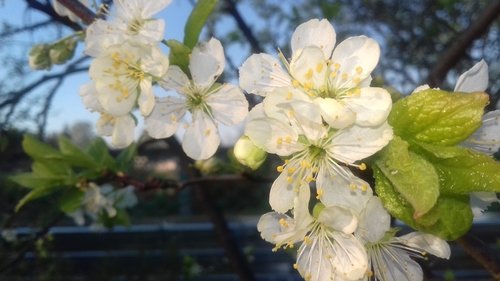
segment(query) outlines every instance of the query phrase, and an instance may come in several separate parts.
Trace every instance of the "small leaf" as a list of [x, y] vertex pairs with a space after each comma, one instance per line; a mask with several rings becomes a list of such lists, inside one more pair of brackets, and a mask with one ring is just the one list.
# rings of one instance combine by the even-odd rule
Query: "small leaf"
[[49, 177], [70, 176], [72, 173], [72, 171], [68, 164], [62, 161], [56, 160], [41, 160], [35, 161], [32, 165], [32, 169], [33, 173], [41, 177]]
[[44, 143], [40, 141], [29, 135], [24, 135], [22, 145], [24, 150], [29, 156], [35, 160], [40, 159], [61, 159], [62, 157], [61, 153], [51, 146]]
[[192, 48], [198, 43], [198, 39], [203, 27], [205, 24], [209, 16], [213, 11], [218, 1], [216, 0], [199, 0], [190, 15], [185, 26], [184, 33], [184, 43], [187, 47]]
[[90, 168], [94, 168], [98, 165], [91, 156], [86, 153], [71, 142], [67, 137], [61, 136], [58, 143], [59, 144], [59, 148], [64, 158], [67, 162], [73, 166], [80, 167]]
[[137, 152], [137, 144], [133, 143], [133, 144], [129, 145], [126, 149], [122, 150], [116, 159], [117, 165], [117, 169], [120, 171], [124, 172], [128, 170], [133, 164], [134, 157], [136, 156]]
[[500, 163], [496, 161], [492, 157], [470, 149], [461, 147], [444, 147], [426, 144], [418, 145], [423, 149], [422, 152], [432, 162], [438, 173], [441, 182], [440, 187], [441, 192], [445, 194], [468, 194], [471, 192], [500, 192]]
[[454, 145], [460, 143], [468, 137], [477, 129], [481, 126], [481, 120], [484, 109], [489, 99], [487, 94], [483, 93], [449, 93], [444, 91], [433, 89], [428, 89], [413, 94], [400, 100], [394, 104], [393, 108], [389, 117], [389, 123], [393, 126], [395, 134], [408, 141], [412, 141], [443, 145]]
[[85, 194], [83, 191], [76, 188], [68, 188], [70, 189], [66, 190], [59, 200], [59, 206], [61, 210], [65, 213], [70, 213], [78, 209], [81, 205], [82, 200]]
[[375, 163], [401, 196], [413, 207], [414, 211], [413, 217], [417, 218], [420, 217], [430, 210], [437, 201], [439, 194], [439, 181], [438, 176], [432, 164], [419, 155], [408, 150], [408, 143], [395, 135], [393, 139], [380, 154]]
[[176, 40], [172, 39], [165, 42], [170, 49], [169, 58], [170, 65], [175, 65], [179, 67], [188, 77], [190, 77], [189, 64], [189, 56], [191, 53], [191, 48], [188, 47], [182, 43]]
[[47, 196], [56, 191], [58, 187], [50, 186], [47, 186], [38, 188], [32, 190], [21, 199], [17, 204], [15, 208], [16, 213], [17, 212], [26, 204], [36, 199]]
[[114, 159], [109, 152], [108, 146], [106, 144], [102, 139], [103, 138], [96, 138], [87, 148], [87, 152], [95, 161], [96, 162], [100, 164], [101, 168], [104, 168], [115, 169], [116, 165], [116, 163]]
[[9, 181], [10, 180], [22, 186], [27, 188], [34, 189], [41, 188], [54, 185], [54, 179], [50, 177], [46, 177], [34, 174], [35, 173], [20, 173], [9, 177]]

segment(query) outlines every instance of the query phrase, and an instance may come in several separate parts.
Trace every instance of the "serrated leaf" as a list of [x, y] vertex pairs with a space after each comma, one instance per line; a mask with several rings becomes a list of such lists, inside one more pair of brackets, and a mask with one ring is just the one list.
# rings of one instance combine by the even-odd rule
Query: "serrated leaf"
[[394, 136], [393, 140], [386, 146], [380, 154], [375, 163], [380, 170], [396, 190], [414, 209], [413, 217], [418, 218], [428, 212], [435, 204], [439, 196], [439, 181], [438, 176], [432, 164], [422, 157], [408, 150], [408, 143], [397, 136]]
[[58, 141], [60, 151], [63, 155], [64, 159], [70, 164], [77, 167], [94, 168], [98, 165], [91, 156], [72, 143], [67, 137], [61, 136]]
[[414, 229], [433, 234], [447, 240], [455, 240], [467, 232], [472, 224], [472, 212], [468, 202], [468, 196], [440, 196], [436, 204], [428, 213], [416, 220], [413, 218], [413, 209], [409, 203], [397, 192], [392, 184], [385, 176], [379, 168], [375, 166], [373, 170], [376, 183], [376, 188], [377, 194], [382, 201], [384, 206], [391, 215], [402, 221]]
[[194, 8], [191, 13], [186, 23], [184, 30], [184, 43], [187, 47], [192, 48], [197, 44], [199, 36], [209, 16], [213, 11], [218, 1], [216, 0], [199, 0]]
[[61, 153], [53, 147], [42, 142], [29, 135], [24, 135], [23, 141], [22, 143], [23, 149], [29, 156], [35, 160], [42, 159], [61, 159], [62, 157]]
[[74, 188], [68, 188], [70, 189], [66, 190], [59, 200], [59, 206], [61, 210], [65, 213], [70, 213], [78, 209], [81, 205], [82, 200], [84, 197], [85, 193], [81, 190]]
[[394, 104], [389, 119], [389, 123], [393, 126], [395, 134], [408, 141], [412, 141], [443, 145], [454, 145], [460, 143], [468, 137], [477, 129], [481, 126], [481, 119], [486, 105], [489, 99], [487, 94], [483, 93], [449, 93], [444, 91], [433, 89], [428, 89], [413, 94], [400, 100]]
[[170, 50], [169, 57], [169, 61], [170, 65], [175, 65], [179, 67], [188, 77], [190, 77], [189, 64], [189, 56], [191, 53], [191, 48], [188, 47], [182, 43], [176, 40], [172, 39], [166, 41], [167, 46], [169, 46]]
[[117, 169], [120, 171], [127, 171], [133, 164], [134, 157], [136, 156], [137, 152], [137, 144], [133, 143], [134, 144], [129, 145], [126, 149], [122, 150], [116, 159], [117, 165]]
[[89, 146], [87, 149], [87, 153], [98, 163], [100, 164], [101, 168], [105, 168], [114, 169], [116, 168], [116, 164], [115, 160], [111, 155], [109, 152], [108, 146], [106, 144], [101, 138], [96, 138]]
[[432, 162], [438, 173], [441, 182], [440, 189], [443, 194], [468, 194], [471, 192], [500, 192], [500, 163], [496, 161], [492, 157], [470, 149], [462, 147], [444, 147], [426, 144], [420, 144], [419, 146], [428, 159]]

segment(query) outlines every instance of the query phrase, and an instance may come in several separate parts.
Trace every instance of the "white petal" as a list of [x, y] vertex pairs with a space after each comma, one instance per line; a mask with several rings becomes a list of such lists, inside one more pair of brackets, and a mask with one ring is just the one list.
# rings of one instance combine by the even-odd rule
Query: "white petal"
[[258, 95], [265, 96], [276, 88], [280, 87], [291, 86], [291, 79], [287, 72], [282, 69], [279, 61], [273, 57], [267, 54], [262, 53], [260, 54], [254, 54], [247, 59], [239, 69], [239, 75], [240, 87], [247, 92]]
[[126, 35], [119, 29], [114, 25], [106, 21], [101, 19], [97, 19], [86, 29], [85, 44], [85, 54], [93, 57], [97, 57], [107, 50], [108, 47], [114, 45], [124, 42], [126, 39]]
[[412, 93], [410, 94], [412, 94], [422, 91], [430, 89], [429, 85], [427, 84], [423, 84], [425, 85], [421, 85], [414, 89]]
[[381, 201], [378, 197], [373, 196], [369, 200], [366, 205], [365, 209], [361, 213], [359, 219], [359, 225], [356, 231], [356, 236], [363, 240], [367, 242], [374, 243], [379, 241], [383, 238], [385, 234], [390, 228], [391, 218], [388, 212], [384, 208]]
[[315, 46], [321, 49], [324, 55], [324, 58], [329, 58], [331, 54], [335, 44], [336, 38], [336, 34], [334, 29], [332, 25], [325, 19], [320, 20], [316, 19], [312, 19], [308, 21], [299, 25], [294, 32], [292, 36], [291, 43], [291, 48], [294, 55], [299, 49], [311, 46]]
[[262, 103], [263, 104], [265, 113], [268, 117], [276, 119], [285, 121], [293, 117], [290, 112], [290, 108], [285, 105], [293, 101], [311, 101], [311, 98], [305, 94], [302, 90], [297, 89], [293, 87], [280, 87], [275, 89], [266, 96]]
[[462, 144], [466, 146], [489, 155], [492, 155], [497, 152], [500, 148], [500, 110], [494, 110], [496, 111], [491, 111], [485, 114], [482, 119], [482, 126]]
[[332, 154], [334, 158], [345, 163], [353, 163], [356, 161], [369, 157], [387, 145], [393, 136], [392, 128], [386, 122], [377, 127], [362, 127], [354, 125], [351, 127], [338, 131], [336, 135], [333, 137], [332, 144], [329, 148], [329, 150]]
[[321, 112], [317, 110], [317, 106], [314, 103], [305, 101], [293, 101], [287, 104], [290, 109], [291, 107], [292, 116], [294, 123], [295, 127], [298, 127], [303, 134], [310, 140], [318, 140], [324, 137], [327, 133], [327, 128], [323, 125], [322, 120]]
[[97, 93], [95, 84], [94, 81], [81, 85], [79, 95], [81, 96], [82, 100], [83, 103], [86, 108], [93, 112], [94, 111], [100, 112], [104, 111], [104, 109], [99, 102], [97, 97]]
[[[322, 194], [319, 199], [326, 207], [333, 206], [341, 206], [349, 209], [356, 215], [360, 214], [365, 207], [367, 202], [373, 195], [373, 191], [367, 183], [356, 177], [346, 168], [341, 167], [344, 169], [343, 173], [348, 173], [349, 179], [332, 171], [328, 171], [325, 167], [321, 167], [316, 178], [316, 184], [318, 189], [322, 190]], [[358, 188], [351, 188], [351, 184]]]
[[174, 134], [177, 130], [180, 121], [186, 112], [185, 100], [183, 99], [172, 97], [166, 97], [162, 98], [157, 98], [155, 106], [153, 110], [150, 115], [145, 118], [145, 129], [151, 137], [158, 139], [163, 138], [169, 137]]
[[178, 66], [174, 65], [170, 65], [166, 73], [159, 82], [160, 86], [168, 90], [172, 89], [178, 92], [183, 94], [187, 92], [189, 87], [191, 83], [188, 77]]
[[310, 243], [302, 243], [302, 244], [297, 252], [297, 269], [300, 274], [305, 280], [318, 281], [338, 280], [334, 278], [335, 276], [334, 267], [332, 261], [333, 258], [336, 254], [334, 248], [324, 240], [315, 236]]
[[[281, 234], [289, 230], [288, 228], [294, 229], [294, 223], [293, 219], [288, 216], [287, 215], [275, 212], [270, 212], [261, 216], [257, 224], [257, 228], [260, 233], [261, 237], [266, 241], [275, 244], [283, 243], [285, 241], [275, 239]], [[279, 222], [282, 221], [282, 223]]]
[[323, 54], [322, 50], [316, 47], [308, 47], [301, 49], [294, 54], [290, 63], [290, 74], [298, 81], [306, 87], [314, 89], [322, 89], [326, 87], [327, 77], [327, 72], [328, 68], [326, 63], [326, 59]]
[[417, 232], [412, 232], [397, 238], [397, 240], [406, 245], [410, 247], [422, 250], [435, 256], [442, 258], [449, 259], [450, 255], [450, 248], [448, 243], [444, 240], [436, 236], [430, 234]]
[[112, 135], [111, 143], [113, 147], [118, 148], [124, 148], [131, 144], [134, 140], [134, 130], [136, 125], [134, 120], [129, 114], [124, 116], [115, 118], [115, 122]]
[[460, 75], [455, 86], [454, 91], [457, 92], [484, 92], [488, 86], [488, 67], [487, 63], [483, 60], [477, 63], [470, 69]]
[[[310, 188], [308, 184], [303, 184], [297, 188], [299, 189], [297, 196], [296, 195], [294, 199], [293, 215], [296, 225], [296, 229], [302, 229], [307, 232], [309, 231], [310, 225], [314, 222], [314, 218], [311, 215], [309, 210], [310, 196]], [[307, 233], [304, 233], [303, 237]]]
[[384, 247], [371, 249], [370, 257], [374, 270], [374, 274], [377, 280], [392, 281], [423, 281], [423, 273], [421, 267], [417, 262], [410, 258], [407, 252], [401, 249], [389, 246]]
[[[139, 42], [141, 42], [153, 44], [161, 41], [164, 37], [165, 22], [161, 19], [148, 19], [141, 28], [138, 34], [132, 37]], [[155, 1], [147, 1], [150, 2], [157, 2]]]
[[101, 114], [101, 115], [96, 124], [96, 133], [101, 136], [110, 136], [113, 134], [114, 122], [114, 117], [111, 116], [106, 114]]
[[224, 70], [224, 65], [225, 63], [223, 49], [221, 43], [216, 39], [212, 38], [211, 40], [205, 43], [199, 43], [193, 50], [190, 57], [189, 67], [194, 84], [199, 89], [206, 89], [210, 87]]
[[[344, 88], [350, 88], [355, 86], [359, 83], [354, 82], [356, 77], [361, 81], [368, 77], [377, 64], [380, 56], [380, 48], [377, 42], [374, 40], [365, 36], [357, 36], [355, 37], [349, 37], [338, 45], [333, 52], [331, 60], [333, 61], [332, 66], [339, 66], [338, 70], [341, 75], [337, 75], [336, 85], [344, 84]], [[340, 79], [345, 73], [351, 82], [353, 84], [347, 84]]]
[[183, 139], [182, 146], [185, 153], [192, 159], [199, 160], [207, 159], [215, 153], [220, 143], [220, 139], [217, 127], [211, 119], [202, 112], [195, 112], [193, 115], [193, 121], [186, 130]]
[[363, 126], [377, 126], [385, 122], [392, 108], [392, 100], [390, 94], [385, 89], [381, 88], [366, 87], [360, 89], [359, 95], [353, 95], [345, 97], [342, 101], [346, 103], [347, 107], [356, 113], [356, 124]]
[[171, 0], [158, 0], [154, 1], [146, 0], [141, 0], [143, 1], [139, 1], [141, 5], [140, 6], [142, 10], [141, 13], [144, 19], [147, 19], [160, 12], [168, 6], [171, 2]]
[[325, 225], [326, 225], [337, 231], [342, 232], [346, 234], [350, 234], [354, 232], [358, 225], [358, 218], [348, 209], [343, 207], [337, 206], [325, 207], [322, 211], [321, 211], [317, 220]]
[[470, 193], [470, 202], [471, 208], [475, 218], [480, 217], [487, 208], [492, 204], [496, 202], [496, 203], [500, 203], [500, 199], [497, 196], [495, 192], [474, 192]]
[[224, 84], [218, 91], [210, 95], [205, 99], [212, 111], [212, 114], [216, 120], [226, 125], [235, 125], [243, 121], [248, 113], [248, 102], [242, 91], [237, 87], [233, 85], [229, 84]]
[[340, 276], [350, 280], [357, 280], [364, 277], [368, 269], [368, 257], [365, 248], [355, 236], [338, 232], [334, 232], [333, 234], [336, 244], [335, 255], [332, 262], [334, 266], [334, 270], [336, 270]]
[[353, 124], [356, 119], [356, 114], [345, 105], [334, 99], [330, 98], [315, 98], [314, 102], [319, 108], [324, 121], [332, 127], [336, 129], [341, 129], [349, 126]]
[[289, 182], [287, 173], [283, 171], [278, 177], [272, 184], [269, 197], [269, 201], [271, 208], [277, 212], [284, 213], [294, 207], [294, 199], [297, 194], [298, 188], [293, 182]]
[[152, 82], [148, 79], [143, 79], [140, 83], [140, 92], [139, 97], [137, 103], [138, 101], [139, 108], [143, 116], [148, 116], [151, 112], [152, 111], [155, 104], [155, 97], [152, 88]]
[[141, 56], [140, 68], [145, 72], [154, 77], [163, 77], [166, 73], [168, 69], [169, 65], [169, 61], [168, 56], [165, 55], [158, 47], [154, 46], [150, 46], [147, 50], [146, 54], [143, 56]]

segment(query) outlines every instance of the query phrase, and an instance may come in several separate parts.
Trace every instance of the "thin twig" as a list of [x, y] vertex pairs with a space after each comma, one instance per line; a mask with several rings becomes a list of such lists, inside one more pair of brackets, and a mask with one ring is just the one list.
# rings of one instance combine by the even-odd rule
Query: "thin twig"
[[485, 268], [491, 275], [495, 280], [500, 281], [500, 269], [498, 257], [494, 257], [486, 245], [481, 240], [474, 236], [469, 233], [458, 239], [456, 241], [471, 257]]

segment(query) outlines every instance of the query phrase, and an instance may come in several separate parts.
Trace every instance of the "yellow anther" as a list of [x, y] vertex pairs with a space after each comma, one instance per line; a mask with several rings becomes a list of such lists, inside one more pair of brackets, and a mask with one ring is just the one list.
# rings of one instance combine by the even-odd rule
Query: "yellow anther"
[[308, 69], [308, 70], [305, 75], [304, 77], [308, 80], [312, 79], [313, 75], [313, 71], [312, 69]]
[[316, 93], [314, 91], [310, 90], [311, 91], [307, 91], [307, 94], [311, 97], [315, 97], [316, 95]]
[[354, 79], [353, 77], [353, 83], [358, 84], [361, 82], [360, 78], [359, 77], [355, 77]]
[[305, 235], [307, 236], [304, 236], [304, 240], [303, 238], [305, 244], [308, 245], [309, 245], [313, 242], [312, 241], [309, 236]]
[[286, 136], [285, 141], [288, 145], [289, 144], [292, 142], [292, 137], [290, 136]]
[[319, 73], [323, 70], [324, 64], [322, 63], [318, 63], [315, 70], [316, 70], [317, 73]]
[[171, 114], [170, 118], [172, 122], [177, 122], [178, 120], [177, 116], [173, 114]]
[[314, 176], [313, 178], [310, 174], [309, 176], [307, 176], [305, 180], [306, 180], [307, 183], [309, 183], [313, 181], [314, 181]]
[[209, 136], [211, 134], [211, 130], [210, 129], [206, 129], [204, 133], [206, 135], [204, 136]]
[[289, 176], [287, 178], [287, 183], [291, 184], [293, 182], [293, 178]]
[[337, 73], [338, 72], [334, 71], [332, 72], [331, 72], [329, 76], [331, 77], [329, 78], [333, 78], [337, 77]]
[[282, 145], [283, 141], [283, 138], [282, 137], [278, 137], [276, 141], [278, 145]]
[[308, 82], [304, 83], [303, 87], [307, 90], [309, 90], [313, 88], [313, 84], [311, 82]]
[[298, 265], [299, 264], [295, 263], [293, 264], [293, 268], [297, 270], [298, 269]]
[[362, 171], [366, 170], [367, 167], [365, 163], [361, 163], [359, 166], [359, 169]]
[[361, 186], [361, 190], [364, 192], [367, 191], [368, 187], [366, 184], [364, 184]]
[[357, 74], [361, 74], [363, 72], [363, 68], [361, 66], [357, 66], [355, 69], [355, 70]]
[[291, 161], [289, 159], [285, 159], [284, 161], [285, 165], [289, 163]]
[[283, 218], [279, 219], [279, 224], [284, 227], [288, 227], [288, 225], [287, 221]]
[[357, 185], [353, 183], [352, 184], [351, 182], [349, 186], [351, 190], [356, 190], [357, 189]]
[[343, 81], [347, 81], [348, 77], [348, 74], [346, 73], [342, 73], [342, 79]]
[[295, 87], [299, 87], [300, 85], [300, 84], [297, 80], [293, 80], [292, 83], [293, 86]]
[[283, 166], [277, 166], [277, 171], [281, 173], [282, 171], [283, 173], [284, 167]]
[[290, 110], [289, 109], [288, 114], [290, 117], [294, 117], [295, 115], [295, 111], [294, 110]]
[[333, 64], [334, 68], [338, 70], [339, 69], [341, 65], [339, 63], [335, 63]]
[[304, 168], [311, 168], [311, 164], [306, 160], [302, 160], [301, 163], [301, 167]]
[[304, 277], [305, 281], [310, 281], [312, 277], [310, 273], [309, 273]]
[[293, 97], [293, 96], [292, 92], [288, 92], [286, 98], [287, 100], [291, 100]]
[[320, 199], [323, 195], [324, 193], [323, 189], [319, 189], [318, 187], [317, 192], [317, 194], [316, 199]]

